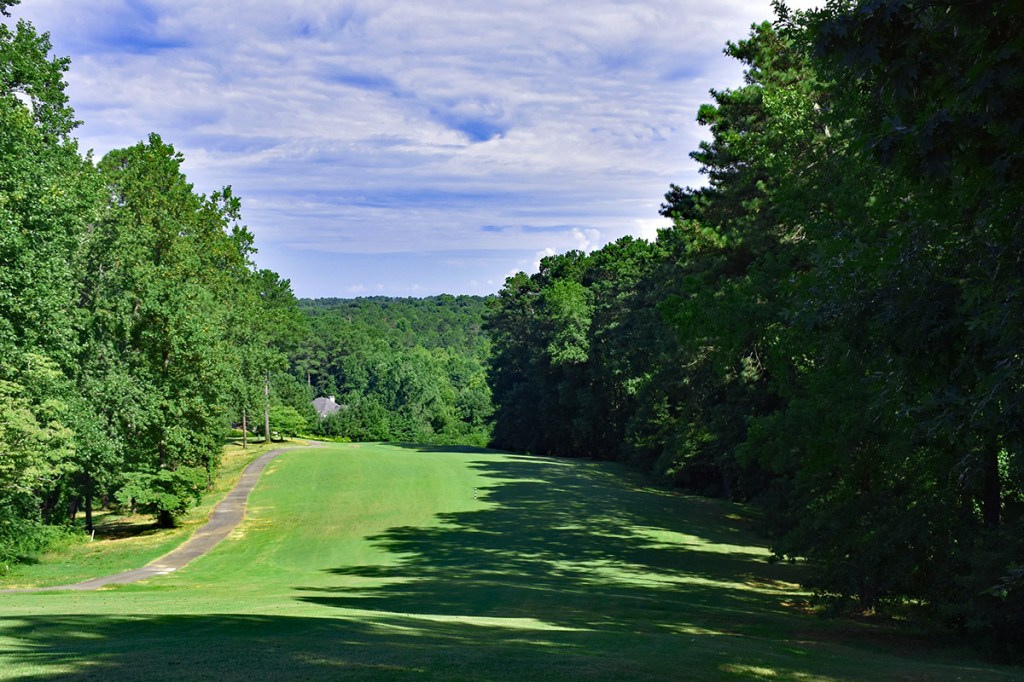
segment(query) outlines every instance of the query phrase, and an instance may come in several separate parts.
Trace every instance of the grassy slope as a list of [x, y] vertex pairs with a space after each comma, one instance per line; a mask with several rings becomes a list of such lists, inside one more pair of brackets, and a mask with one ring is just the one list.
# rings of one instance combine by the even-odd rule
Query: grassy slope
[[739, 508], [644, 487], [611, 465], [533, 458], [470, 450], [341, 445], [284, 454], [270, 466], [252, 497], [247, 519], [233, 537], [182, 571], [141, 584], [85, 593], [0, 594], [0, 677], [128, 679], [332, 679], [341, 676], [370, 679], [795, 679], [1024, 679], [1021, 670], [966, 662], [870, 626], [817, 620], [789, 606], [803, 597], [791, 583], [799, 578], [797, 567], [765, 563], [766, 553], [747, 531]]

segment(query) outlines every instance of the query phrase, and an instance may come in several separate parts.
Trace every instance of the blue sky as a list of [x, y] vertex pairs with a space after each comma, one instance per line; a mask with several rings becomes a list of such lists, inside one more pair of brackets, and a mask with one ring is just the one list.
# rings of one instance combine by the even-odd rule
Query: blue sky
[[475, 2], [382, 0], [26, 0], [11, 12], [50, 32], [57, 54], [70, 56], [69, 95], [83, 126], [76, 132], [83, 149], [102, 153], [136, 143], [155, 131], [185, 155], [188, 178], [204, 194], [229, 184], [242, 199], [244, 221], [256, 236], [258, 264], [289, 278], [298, 297], [495, 293], [511, 273], [534, 270], [541, 256], [575, 248], [591, 250], [626, 234], [649, 239], [665, 224], [657, 210], [669, 183], [697, 185], [703, 182], [688, 154], [706, 134], [693, 120], [709, 89], [739, 85], [741, 67], [721, 54], [726, 41], [744, 38], [751, 23], [772, 17], [769, 0], [592, 0]]

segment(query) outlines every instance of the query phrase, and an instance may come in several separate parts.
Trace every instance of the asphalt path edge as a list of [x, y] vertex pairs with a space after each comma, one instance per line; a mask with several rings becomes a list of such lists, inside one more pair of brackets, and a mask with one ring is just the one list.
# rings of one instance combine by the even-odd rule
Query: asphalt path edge
[[193, 560], [205, 554], [231, 533], [244, 517], [247, 500], [267, 465], [279, 455], [292, 450], [322, 445], [314, 441], [308, 444], [277, 448], [258, 457], [244, 469], [237, 483], [220, 502], [216, 504], [207, 523], [200, 527], [190, 538], [173, 550], [140, 568], [65, 585], [31, 588], [4, 589], [0, 592], [30, 592], [64, 590], [92, 590], [109, 585], [116, 585], [132, 583], [180, 570]]

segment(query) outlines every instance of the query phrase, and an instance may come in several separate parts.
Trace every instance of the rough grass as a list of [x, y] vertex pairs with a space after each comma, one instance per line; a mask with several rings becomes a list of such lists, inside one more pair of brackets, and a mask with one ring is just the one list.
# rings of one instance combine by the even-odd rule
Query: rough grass
[[125, 679], [536, 679], [989, 680], [1024, 679], [1021, 668], [999, 668], [879, 623], [822, 620], [804, 613], [799, 566], [769, 564], [742, 508], [650, 488], [614, 465], [527, 457], [466, 448], [363, 445], [336, 445], [286, 453], [269, 466], [251, 498], [247, 519], [232, 537], [182, 571], [138, 584], [85, 593], [0, 594], [0, 678]]
[[159, 529], [150, 515], [125, 515], [99, 510], [94, 515], [95, 538], [91, 538], [84, 530], [84, 514], [79, 514], [81, 533], [57, 544], [27, 564], [13, 565], [0, 578], [0, 588], [51, 586], [74, 583], [139, 567], [171, 551], [208, 520], [213, 508], [237, 482], [245, 466], [265, 452], [291, 443], [252, 444], [244, 450], [239, 444], [231, 443], [224, 450], [214, 488], [204, 495], [202, 502], [179, 521], [178, 527], [173, 529]]

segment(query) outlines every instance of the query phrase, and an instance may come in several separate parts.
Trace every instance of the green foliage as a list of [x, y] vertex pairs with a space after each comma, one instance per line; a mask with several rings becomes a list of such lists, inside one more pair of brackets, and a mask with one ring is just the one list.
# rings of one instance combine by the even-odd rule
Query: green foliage
[[47, 522], [62, 523], [65, 481], [74, 474], [76, 406], [69, 366], [75, 349], [75, 281], [73, 265], [79, 236], [95, 213], [98, 203], [88, 167], [65, 136], [74, 123], [63, 92], [66, 60], [49, 58], [50, 39], [22, 21], [14, 31], [0, 23], [0, 555], [8, 561], [40, 549], [48, 540]]
[[124, 476], [123, 483], [116, 493], [116, 497], [119, 503], [132, 511], [156, 515], [162, 526], [172, 526], [175, 520], [200, 501], [206, 482], [206, 473], [204, 469], [196, 467], [183, 467], [172, 471], [164, 469], [154, 472], [133, 472]]
[[592, 307], [589, 301], [589, 291], [579, 282], [568, 280], [556, 280], [545, 294], [544, 304], [550, 311], [550, 319], [555, 331], [547, 349], [553, 365], [575, 364], [584, 362], [588, 359], [589, 341], [587, 334], [591, 323]]
[[1022, 253], [1021, 190], [1024, 24], [1015, 2], [986, 4], [874, 0], [833, 3], [811, 14], [791, 13], [780, 2], [777, 23], [754, 26], [749, 37], [726, 48], [746, 69], [743, 87], [717, 91], [697, 115], [712, 135], [692, 155], [710, 181], [701, 189], [671, 187], [661, 213], [674, 219], [634, 270], [626, 271], [607, 311], [602, 267], [613, 273], [621, 245], [610, 245], [586, 257], [573, 253], [550, 258], [533, 278], [520, 274], [507, 280], [489, 323], [495, 351], [490, 378], [496, 402], [495, 442], [509, 448], [559, 454], [613, 454], [696, 491], [758, 501], [778, 555], [809, 558], [814, 570], [808, 581], [830, 604], [871, 610], [915, 599], [951, 626], [977, 635], [1008, 657], [1022, 628], [1019, 559], [1024, 551], [1024, 401]]
[[[830, 192], [817, 194], [834, 205], [829, 216], [810, 216], [806, 226], [819, 242], [819, 257], [806, 291], [818, 299], [806, 306], [804, 352], [815, 360], [813, 371], [793, 378], [792, 386], [804, 400], [828, 405], [840, 386], [857, 386], [856, 416], [843, 428], [851, 450], [872, 454], [870, 476], [842, 467], [788, 504], [811, 504], [855, 491], [884, 527], [893, 529], [898, 549], [876, 553], [882, 561], [898, 560], [901, 553], [914, 555], [912, 570], [896, 571], [878, 598], [923, 597], [949, 623], [981, 635], [1008, 654], [1011, 633], [1024, 625], [1011, 605], [979, 597], [1008, 573], [1024, 544], [1016, 499], [1020, 492], [1022, 366], [1019, 361], [1020, 327], [1007, 321], [1021, 317], [1020, 187], [1016, 180], [1023, 142], [1016, 109], [1024, 89], [1019, 70], [1021, 14], [1012, 3], [993, 3], [982, 16], [962, 3], [879, 3], [835, 4], [805, 21], [821, 73], [842, 87], [831, 88], [830, 127], [846, 137], [841, 159], [845, 177]], [[825, 569], [839, 574], [851, 549], [812, 531], [804, 520], [794, 523], [790, 535], [808, 532], [798, 551], [820, 553]], [[806, 459], [821, 451], [822, 438], [798, 450]], [[840, 518], [844, 507], [829, 504], [821, 515]], [[837, 369], [830, 386], [812, 375]], [[868, 533], [860, 532], [859, 551], [867, 556]], [[870, 602], [877, 595], [845, 589]]]
[[[196, 193], [181, 172], [183, 157], [157, 135], [131, 148], [111, 151], [98, 165], [80, 155], [71, 133], [76, 125], [65, 91], [66, 58], [51, 57], [49, 37], [22, 20], [13, 28], [0, 22], [0, 554], [9, 559], [42, 545], [53, 527], [61, 527], [83, 508], [90, 528], [94, 503], [118, 495], [169, 524], [194, 502], [197, 490], [209, 485], [216, 470], [229, 401], [241, 394], [251, 401], [270, 363], [286, 364], [281, 350], [297, 335], [293, 322], [302, 320], [286, 282], [252, 267], [252, 235], [239, 225], [240, 203], [228, 187], [207, 197]], [[263, 320], [257, 335], [244, 323], [253, 319]], [[3, 16], [15, 2], [0, 5]]]
[[655, 248], [643, 241], [624, 238], [588, 256], [575, 252], [543, 259], [539, 273], [528, 277], [523, 272], [509, 278], [493, 304], [486, 326], [492, 337], [493, 353], [488, 374], [496, 405], [494, 443], [503, 448], [562, 455], [611, 456], [620, 446], [633, 409], [639, 409], [638, 395], [649, 382], [650, 357], [661, 348], [661, 340], [642, 336], [652, 330], [651, 310], [643, 302], [642, 290], [655, 262]]
[[[273, 434], [277, 434], [282, 437], [293, 437], [309, 432], [309, 421], [294, 408], [288, 405], [275, 405], [270, 407], [270, 421]], [[256, 431], [262, 435], [262, 424]]]
[[[23, 95], [30, 104], [33, 121], [38, 130], [51, 142], [56, 138], [65, 139], [78, 122], [74, 120], [65, 90], [64, 74], [68, 69], [71, 60], [65, 57], [50, 58], [51, 43], [48, 33], [39, 34], [30, 23], [20, 20], [13, 31], [5, 24], [0, 23], [0, 96], [8, 103], [16, 102], [15, 95]], [[18, 3], [5, 2], [0, 13], [8, 17], [7, 7]]]
[[[26, 523], [20, 509], [4, 508], [4, 515], [0, 517], [0, 576], [18, 562], [35, 561], [39, 555], [65, 546], [81, 539], [80, 529], [69, 524], [56, 525], [39, 523]], [[10, 511], [10, 516], [5, 515]]]
[[0, 562], [11, 562], [36, 552], [49, 542], [51, 535], [44, 523], [44, 510], [38, 502], [38, 490], [50, 490], [69, 468], [68, 461], [73, 451], [73, 433], [64, 423], [67, 417], [66, 405], [54, 396], [67, 386], [55, 364], [43, 356], [25, 354], [18, 365], [0, 363]]
[[[116, 440], [124, 444], [124, 459], [144, 475], [128, 481], [141, 509], [165, 516], [180, 514], [194, 496], [188, 486], [192, 469], [206, 470], [208, 479], [215, 468], [225, 408], [236, 366], [231, 329], [239, 284], [252, 280], [246, 253], [228, 230], [232, 209], [219, 201], [196, 195], [180, 171], [181, 155], [154, 134], [147, 143], [109, 153], [99, 164], [101, 176], [115, 202], [94, 234], [89, 261], [95, 269], [89, 272], [87, 345], [81, 361], [96, 390], [106, 392], [111, 377], [131, 377], [131, 386], [116, 404], [107, 403], [105, 417]], [[140, 493], [141, 485], [154, 485], [153, 497]], [[118, 389], [130, 382], [117, 381]]]
[[315, 433], [349, 438], [355, 441], [397, 441], [435, 443], [482, 444], [489, 440], [491, 401], [484, 365], [490, 346], [482, 331], [485, 298], [466, 296], [443, 296], [421, 299], [362, 298], [353, 300], [324, 299], [299, 303], [308, 316], [309, 334], [294, 350], [291, 370], [320, 396], [336, 395], [342, 410], [324, 419], [316, 418], [313, 423]]

